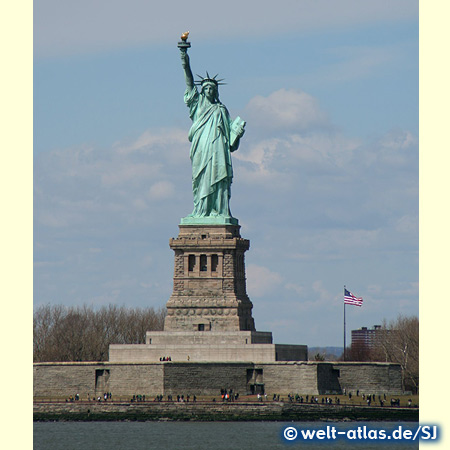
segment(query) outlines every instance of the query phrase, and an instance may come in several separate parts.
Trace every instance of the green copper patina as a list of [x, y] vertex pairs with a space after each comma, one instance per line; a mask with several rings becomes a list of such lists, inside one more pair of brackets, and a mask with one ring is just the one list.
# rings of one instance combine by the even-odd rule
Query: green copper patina
[[[215, 77], [210, 77], [208, 73], [198, 81], [194, 82], [187, 51], [191, 44], [186, 41], [188, 33], [184, 33], [178, 46], [180, 50], [182, 65], [185, 74], [186, 86], [184, 100], [189, 109], [192, 124], [188, 137], [191, 143], [190, 156], [192, 164], [192, 182], [194, 202], [194, 208], [192, 213], [181, 220], [181, 224], [238, 224], [238, 220], [232, 217], [229, 205], [233, 175], [231, 153], [238, 149], [240, 140], [244, 133], [245, 123], [238, 117], [232, 122], [228, 111], [219, 99], [218, 86], [222, 83]], [[196, 86], [200, 85], [200, 93]]]

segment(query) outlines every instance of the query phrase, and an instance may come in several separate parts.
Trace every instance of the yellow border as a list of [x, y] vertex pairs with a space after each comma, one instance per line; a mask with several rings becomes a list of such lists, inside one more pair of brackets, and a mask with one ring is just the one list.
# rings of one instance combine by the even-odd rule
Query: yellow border
[[450, 72], [448, 60], [448, 48], [449, 36], [448, 27], [450, 8], [449, 1], [420, 1], [420, 345], [420, 423], [439, 423], [443, 429], [443, 436], [439, 444], [433, 444], [433, 448], [449, 448], [445, 445], [446, 440], [445, 420], [448, 416], [446, 401], [448, 386], [448, 360], [447, 349], [449, 325], [448, 289], [449, 271], [449, 241], [450, 226], [448, 177], [450, 116], [448, 111], [450, 98], [449, 94]]
[[33, 213], [32, 192], [33, 171], [32, 158], [32, 79], [33, 5], [32, 1], [20, 2], [3, 2], [0, 9], [1, 81], [0, 106], [1, 202], [1, 297], [0, 332], [1, 346], [1, 415], [2, 431], [0, 438], [3, 448], [32, 448], [32, 262], [32, 217]]

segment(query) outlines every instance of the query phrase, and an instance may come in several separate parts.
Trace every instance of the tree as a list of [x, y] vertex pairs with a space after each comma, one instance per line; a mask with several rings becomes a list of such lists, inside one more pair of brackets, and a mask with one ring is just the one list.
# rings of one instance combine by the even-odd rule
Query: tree
[[376, 339], [370, 347], [362, 343], [355, 343], [350, 347], [346, 349], [346, 361], [363, 361], [367, 362], [372, 361], [388, 362], [400, 364], [402, 371], [402, 376], [403, 390], [410, 391], [417, 393], [419, 388], [419, 319], [415, 316], [408, 317], [401, 315], [396, 319], [388, 323], [385, 319], [380, 329], [376, 331]]
[[397, 319], [388, 323], [384, 322], [377, 341], [378, 360], [397, 363], [401, 365], [402, 369], [402, 373], [403, 389], [412, 391], [417, 393], [419, 388], [419, 319], [415, 316], [407, 317], [400, 315]]
[[60, 305], [44, 305], [34, 310], [33, 325], [33, 358], [34, 362], [55, 361], [103, 361], [108, 359], [109, 344], [134, 344], [145, 343], [145, 331], [162, 330], [167, 309], [161, 308], [156, 311], [152, 308], [128, 308], [109, 305], [96, 310], [92, 307], [67, 307]]
[[352, 345], [346, 351], [346, 361], [360, 361], [362, 362], [373, 361], [373, 353], [371, 349], [365, 344], [360, 342], [352, 343]]
[[325, 355], [324, 355], [319, 352], [316, 355], [315, 353], [314, 360], [317, 361], [325, 361]]

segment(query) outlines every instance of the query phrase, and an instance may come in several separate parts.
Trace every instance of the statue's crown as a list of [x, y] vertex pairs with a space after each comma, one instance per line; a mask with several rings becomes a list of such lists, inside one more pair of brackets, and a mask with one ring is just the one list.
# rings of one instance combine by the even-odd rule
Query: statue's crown
[[196, 85], [200, 85], [202, 86], [208, 83], [212, 83], [213, 84], [217, 87], [217, 86], [226, 84], [227, 83], [222, 83], [223, 79], [217, 79], [218, 74], [212, 77], [211, 78], [207, 71], [206, 73], [206, 77], [203, 77], [197, 74], [200, 80], [196, 80], [195, 83]]

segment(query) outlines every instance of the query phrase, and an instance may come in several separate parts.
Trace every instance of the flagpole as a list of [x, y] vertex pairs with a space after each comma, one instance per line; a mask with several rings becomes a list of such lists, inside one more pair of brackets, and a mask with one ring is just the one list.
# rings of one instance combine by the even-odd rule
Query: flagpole
[[[345, 297], [344, 299], [344, 363], [346, 360], [346, 325], [345, 308], [346, 304], [345, 303]], [[345, 295], [345, 284], [344, 286], [344, 297]]]

